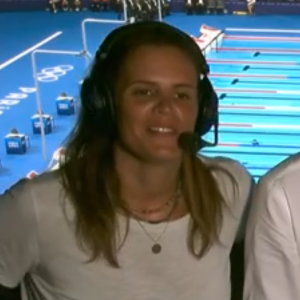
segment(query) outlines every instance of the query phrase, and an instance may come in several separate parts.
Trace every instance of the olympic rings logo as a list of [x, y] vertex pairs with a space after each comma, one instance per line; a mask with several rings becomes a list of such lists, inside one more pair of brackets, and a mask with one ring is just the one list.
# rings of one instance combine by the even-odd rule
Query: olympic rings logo
[[59, 78], [60, 77], [65, 76], [68, 72], [73, 70], [74, 68], [73, 66], [69, 65], [62, 65], [58, 66], [46, 68], [43, 68], [40, 72], [36, 74], [38, 80], [42, 82], [53, 82], [58, 80]]

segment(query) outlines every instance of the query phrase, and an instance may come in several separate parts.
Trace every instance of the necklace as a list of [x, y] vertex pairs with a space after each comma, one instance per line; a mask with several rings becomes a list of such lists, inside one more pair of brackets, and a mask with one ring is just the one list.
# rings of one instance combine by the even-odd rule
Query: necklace
[[137, 221], [139, 225], [147, 236], [148, 236], [151, 241], [152, 239], [153, 244], [151, 248], [152, 253], [154, 254], [158, 254], [162, 251], [162, 247], [159, 241], [163, 235], [166, 231], [168, 227], [169, 223], [169, 219], [166, 223], [163, 229], [163, 230], [158, 237], [154, 238], [151, 236], [142, 223], [138, 220]]
[[159, 242], [162, 236], [163, 236], [167, 229], [170, 221], [171, 216], [177, 206], [179, 198], [180, 198], [181, 194], [181, 189], [177, 189], [176, 193], [173, 196], [173, 202], [174, 204], [168, 215], [166, 219], [166, 223], [162, 231], [158, 236], [159, 237], [153, 238], [153, 237], [147, 230], [144, 225], [140, 220], [136, 219], [137, 222], [146, 235], [152, 240], [153, 244], [151, 248], [152, 253], [155, 254], [159, 254], [162, 250], [162, 246]]
[[176, 195], [181, 192], [181, 184], [178, 184], [178, 186], [174, 193], [171, 196], [166, 202], [157, 208], [151, 209], [137, 209], [128, 207], [125, 207], [127, 211], [136, 213], [144, 215], [154, 214], [155, 213], [160, 212], [165, 209], [171, 206], [172, 204], [173, 206], [176, 200], [177, 202], [177, 197]]

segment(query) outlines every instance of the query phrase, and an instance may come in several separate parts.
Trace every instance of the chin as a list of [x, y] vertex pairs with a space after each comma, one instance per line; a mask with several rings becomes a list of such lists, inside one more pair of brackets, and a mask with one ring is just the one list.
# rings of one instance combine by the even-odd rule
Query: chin
[[162, 150], [158, 151], [157, 151], [149, 153], [149, 158], [153, 161], [157, 162], [162, 163], [174, 162], [180, 160], [182, 157], [182, 152], [178, 150], [177, 151], [173, 151]]

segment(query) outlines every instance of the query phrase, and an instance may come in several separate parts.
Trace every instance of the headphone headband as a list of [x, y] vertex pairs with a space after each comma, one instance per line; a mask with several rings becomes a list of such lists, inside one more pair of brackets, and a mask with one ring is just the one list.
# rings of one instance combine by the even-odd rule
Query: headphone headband
[[199, 70], [202, 75], [207, 75], [209, 72], [209, 68], [201, 50], [195, 41], [186, 33], [166, 23], [157, 21], [144, 21], [124, 25], [117, 28], [108, 34], [107, 36], [96, 52], [96, 58], [101, 60], [110, 59], [110, 55], [123, 49], [130, 43], [136, 44], [146, 42], [149, 38], [146, 36], [150, 34], [154, 37], [156, 42], [159, 40], [163, 44], [166, 37], [170, 37], [169, 40], [171, 39], [179, 45], [185, 45], [186, 49], [188, 49], [190, 53], [193, 53], [193, 58], [198, 65]]

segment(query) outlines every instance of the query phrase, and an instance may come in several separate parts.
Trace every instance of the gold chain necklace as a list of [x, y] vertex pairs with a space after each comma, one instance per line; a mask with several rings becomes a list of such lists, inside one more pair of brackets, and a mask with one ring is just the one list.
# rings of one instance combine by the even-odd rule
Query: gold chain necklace
[[152, 209], [141, 209], [131, 208], [127, 206], [125, 206], [125, 209], [130, 212], [132, 213], [133, 212], [138, 214], [147, 215], [156, 213], [160, 212], [165, 209], [171, 206], [172, 205], [174, 205], [174, 202], [177, 201], [177, 194], [180, 193], [181, 193], [181, 183], [180, 185], [179, 183], [177, 188], [168, 200], [163, 204], [160, 207]]

